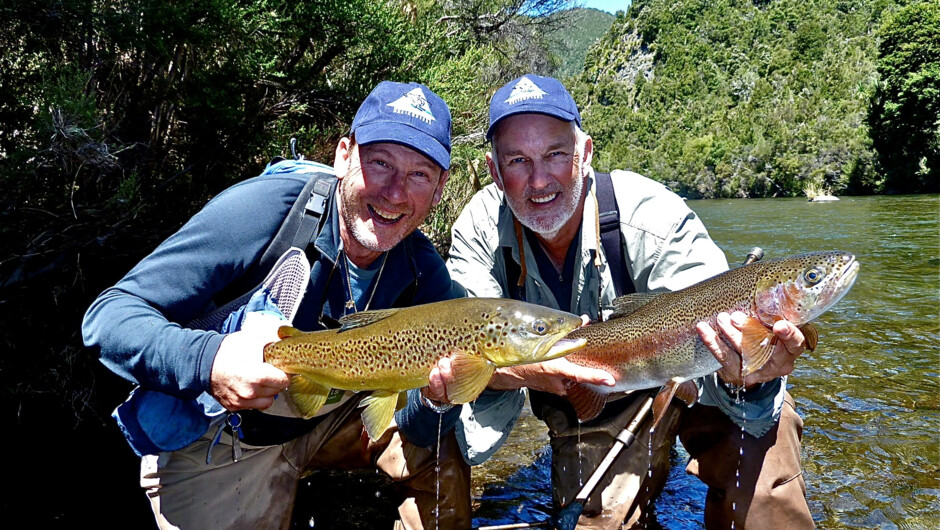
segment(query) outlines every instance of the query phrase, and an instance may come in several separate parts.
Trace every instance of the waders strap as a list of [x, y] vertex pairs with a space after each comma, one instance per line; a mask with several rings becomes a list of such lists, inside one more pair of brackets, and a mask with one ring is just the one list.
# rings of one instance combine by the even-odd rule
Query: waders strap
[[616, 297], [637, 292], [629, 275], [623, 255], [619, 213], [614, 192], [611, 174], [594, 172], [597, 189], [598, 213], [598, 222], [600, 229], [600, 239], [611, 268], [611, 274], [615, 289]]

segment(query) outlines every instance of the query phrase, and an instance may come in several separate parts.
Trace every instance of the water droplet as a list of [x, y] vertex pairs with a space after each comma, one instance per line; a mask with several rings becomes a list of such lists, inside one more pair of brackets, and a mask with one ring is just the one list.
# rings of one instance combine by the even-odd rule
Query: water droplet
[[375, 497], [378, 498], [382, 497], [381, 496], [381, 491], [376, 491], [375, 493]]
[[309, 528], [313, 528], [315, 525], [315, 521], [313, 517], [310, 517], [308, 523]]

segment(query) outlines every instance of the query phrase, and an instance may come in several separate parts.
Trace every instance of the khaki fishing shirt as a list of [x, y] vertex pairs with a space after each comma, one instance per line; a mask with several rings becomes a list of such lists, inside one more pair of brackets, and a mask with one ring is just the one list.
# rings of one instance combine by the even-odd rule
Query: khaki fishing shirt
[[[614, 170], [612, 180], [618, 209], [626, 267], [637, 292], [663, 292], [681, 289], [728, 270], [728, 263], [721, 249], [712, 241], [699, 217], [685, 204], [684, 200], [659, 183], [632, 172]], [[452, 244], [447, 264], [452, 279], [464, 287], [471, 297], [506, 297], [518, 278], [507, 278], [504, 247], [512, 248], [512, 258], [519, 262], [520, 251], [510, 210], [496, 184], [491, 184], [475, 194], [452, 227]], [[577, 314], [585, 314], [596, 322], [600, 308], [608, 306], [615, 296], [611, 272], [599, 239], [593, 170], [589, 178], [588, 196], [584, 209], [571, 300], [558, 301], [542, 277], [527, 238], [522, 238], [525, 258], [525, 291], [527, 301]], [[525, 402], [521, 391], [496, 392], [488, 391], [473, 404], [464, 406], [456, 431], [468, 462], [475, 465], [484, 462], [505, 440]], [[785, 385], [782, 381], [766, 399], [736, 402], [720, 386], [716, 377], [707, 377], [696, 381], [700, 390], [700, 403], [718, 406], [753, 435], [759, 436], [771, 428], [778, 417]]]

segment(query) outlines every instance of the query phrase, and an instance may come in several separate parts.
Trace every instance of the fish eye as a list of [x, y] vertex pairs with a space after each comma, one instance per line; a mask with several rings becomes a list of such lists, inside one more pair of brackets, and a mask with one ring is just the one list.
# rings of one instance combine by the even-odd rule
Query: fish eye
[[806, 282], [810, 285], [814, 285], [818, 283], [822, 280], [823, 276], [823, 272], [816, 268], [817, 267], [813, 267], [806, 270], [803, 275]]
[[532, 321], [532, 328], [535, 333], [539, 335], [544, 335], [548, 330], [548, 324], [544, 321], [540, 319]]

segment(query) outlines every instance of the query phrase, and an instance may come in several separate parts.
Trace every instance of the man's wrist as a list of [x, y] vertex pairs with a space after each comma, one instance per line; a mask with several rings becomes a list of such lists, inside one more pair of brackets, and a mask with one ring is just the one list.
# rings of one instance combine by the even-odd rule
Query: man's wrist
[[431, 399], [424, 395], [424, 393], [419, 391], [419, 393], [422, 403], [433, 411], [439, 414], [443, 414], [452, 408], [454, 404], [443, 402], [441, 402]]
[[721, 376], [716, 374], [716, 378], [718, 385], [729, 397], [746, 401], [757, 399], [759, 394], [762, 396], [762, 390], [766, 387], [764, 382], [753, 383], [749, 385], [739, 385], [725, 381]]

